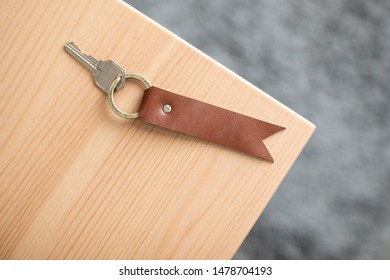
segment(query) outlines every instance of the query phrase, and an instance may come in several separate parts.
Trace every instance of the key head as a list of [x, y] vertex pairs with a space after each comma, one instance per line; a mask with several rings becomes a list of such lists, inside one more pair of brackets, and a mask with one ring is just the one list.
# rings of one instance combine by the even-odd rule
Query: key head
[[112, 83], [116, 78], [119, 74], [122, 78], [118, 85], [116, 89], [116, 91], [121, 89], [124, 87], [125, 81], [125, 73], [123, 69], [113, 61], [111, 60], [108, 60], [104, 61], [99, 61], [96, 66], [98, 70], [92, 72], [95, 79], [95, 84], [99, 87], [104, 91], [108, 93], [109, 88]]

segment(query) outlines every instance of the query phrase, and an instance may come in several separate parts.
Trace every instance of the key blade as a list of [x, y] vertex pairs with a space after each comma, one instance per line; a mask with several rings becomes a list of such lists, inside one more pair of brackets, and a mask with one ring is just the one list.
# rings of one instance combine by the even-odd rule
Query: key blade
[[78, 46], [73, 42], [67, 42], [65, 45], [65, 49], [69, 51], [71, 49], [75, 50], [76, 51], [81, 52]]
[[75, 42], [69, 42], [65, 44], [65, 50], [89, 69], [90, 71], [94, 72], [99, 71], [97, 67], [96, 66], [98, 62], [96, 59], [90, 56], [88, 56], [82, 53], [76, 44], [73, 43]]

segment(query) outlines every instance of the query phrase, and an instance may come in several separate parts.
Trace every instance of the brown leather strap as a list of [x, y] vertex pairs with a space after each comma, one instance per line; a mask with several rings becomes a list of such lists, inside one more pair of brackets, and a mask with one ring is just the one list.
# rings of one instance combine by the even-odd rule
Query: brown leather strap
[[[146, 90], [139, 110], [141, 119], [149, 123], [193, 136], [238, 150], [273, 162], [273, 159], [262, 141], [262, 140], [275, 133], [284, 129], [283, 127], [259, 120], [212, 105], [183, 96], [167, 91], [157, 87], [151, 87]], [[166, 105], [164, 113], [163, 106]], [[168, 112], [169, 106], [172, 110]]]

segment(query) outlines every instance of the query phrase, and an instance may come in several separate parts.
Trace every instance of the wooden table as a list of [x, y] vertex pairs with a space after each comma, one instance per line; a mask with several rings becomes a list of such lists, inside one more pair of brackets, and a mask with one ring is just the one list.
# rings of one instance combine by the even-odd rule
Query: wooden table
[[[129, 6], [119, 1], [58, 1], [3, 1], [0, 13], [0, 225], [0, 259], [227, 259], [233, 256], [307, 142], [314, 130], [314, 125]], [[129, 72], [142, 73], [155, 85], [205, 102], [286, 127], [288, 129], [263, 140], [276, 161], [272, 163], [218, 145], [153, 126], [138, 120], [122, 120], [109, 109], [106, 96], [94, 84], [91, 74], [64, 51], [64, 42], [75, 41], [83, 51], [100, 59], [112, 59]], [[130, 110], [137, 108], [142, 91], [136, 84], [130, 84], [118, 95], [120, 106]]]

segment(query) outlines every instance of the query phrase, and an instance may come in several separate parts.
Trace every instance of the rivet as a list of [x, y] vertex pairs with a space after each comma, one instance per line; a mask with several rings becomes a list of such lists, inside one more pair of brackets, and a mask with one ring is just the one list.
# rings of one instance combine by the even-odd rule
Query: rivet
[[168, 104], [167, 104], [163, 106], [162, 111], [167, 114], [171, 112], [172, 111], [172, 107]]

